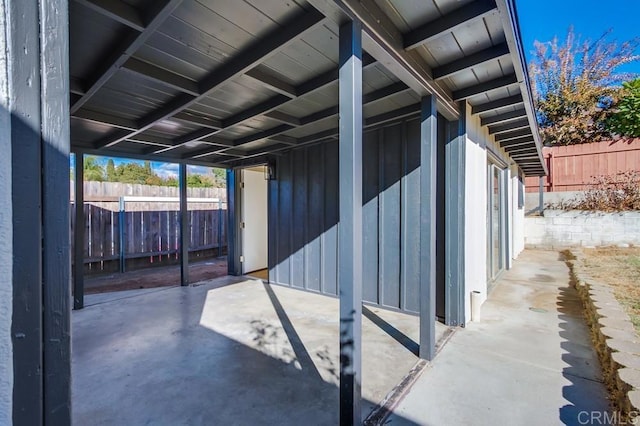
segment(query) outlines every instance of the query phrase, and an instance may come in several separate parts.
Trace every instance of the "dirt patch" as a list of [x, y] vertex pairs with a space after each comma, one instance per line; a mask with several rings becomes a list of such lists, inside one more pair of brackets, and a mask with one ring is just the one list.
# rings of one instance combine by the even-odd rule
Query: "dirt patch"
[[640, 247], [621, 248], [615, 247], [604, 247], [606, 248], [583, 249], [584, 257], [582, 266], [589, 275], [596, 280], [609, 285], [613, 287], [615, 296], [630, 316], [636, 330], [640, 335]]
[[[85, 277], [85, 294], [91, 294], [115, 291], [150, 288], [180, 285], [180, 265], [149, 268], [122, 273], [114, 273], [106, 275]], [[203, 261], [193, 262], [189, 265], [189, 282], [193, 283], [227, 275], [228, 273], [226, 257], [204, 260]]]

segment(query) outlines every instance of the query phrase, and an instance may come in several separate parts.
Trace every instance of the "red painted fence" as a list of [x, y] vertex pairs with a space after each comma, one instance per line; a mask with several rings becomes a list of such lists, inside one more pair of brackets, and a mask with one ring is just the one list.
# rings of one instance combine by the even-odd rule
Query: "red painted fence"
[[[549, 174], [543, 178], [544, 192], [578, 191], [587, 189], [595, 176], [608, 175], [630, 170], [640, 170], [640, 139], [632, 139], [564, 146], [547, 147], [543, 148], [543, 153], [547, 166]], [[527, 192], [539, 192], [539, 177], [526, 177], [525, 182]]]

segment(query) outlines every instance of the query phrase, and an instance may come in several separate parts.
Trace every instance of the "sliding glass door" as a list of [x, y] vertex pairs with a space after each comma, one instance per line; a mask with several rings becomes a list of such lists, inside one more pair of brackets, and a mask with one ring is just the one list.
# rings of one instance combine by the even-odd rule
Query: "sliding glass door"
[[487, 277], [489, 282], [492, 282], [504, 268], [504, 247], [503, 243], [504, 239], [504, 199], [503, 188], [504, 170], [499, 167], [495, 164], [489, 162], [488, 169], [487, 232]]

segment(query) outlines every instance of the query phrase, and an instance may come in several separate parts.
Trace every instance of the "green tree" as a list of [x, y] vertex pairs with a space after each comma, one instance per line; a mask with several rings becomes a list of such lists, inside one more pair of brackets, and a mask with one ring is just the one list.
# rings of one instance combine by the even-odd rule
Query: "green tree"
[[212, 176], [213, 186], [219, 188], [225, 188], [226, 186], [226, 169], [218, 168], [212, 168], [211, 170]]
[[[85, 156], [84, 159], [84, 173], [83, 173], [85, 181], [105, 181], [105, 172], [103, 167], [99, 163], [97, 157], [93, 156]], [[77, 155], [82, 155], [81, 153]]]
[[109, 158], [109, 159], [106, 166], [106, 177], [107, 181], [115, 181], [116, 176], [116, 172], [114, 162], [112, 158]]
[[566, 39], [561, 45], [556, 38], [547, 43], [535, 42], [535, 51], [530, 67], [530, 74], [539, 125], [544, 142], [548, 145], [565, 145], [599, 141], [610, 136], [605, 124], [619, 96], [619, 84], [631, 78], [629, 74], [616, 72], [619, 66], [640, 59], [634, 53], [640, 44], [640, 37], [619, 44], [607, 39], [610, 31], [594, 42], [587, 41], [583, 42], [574, 33], [573, 28], [569, 28]]
[[620, 101], [616, 104], [607, 123], [607, 127], [611, 132], [622, 136], [631, 137], [640, 137], [640, 79], [636, 79], [622, 84], [621, 97]]

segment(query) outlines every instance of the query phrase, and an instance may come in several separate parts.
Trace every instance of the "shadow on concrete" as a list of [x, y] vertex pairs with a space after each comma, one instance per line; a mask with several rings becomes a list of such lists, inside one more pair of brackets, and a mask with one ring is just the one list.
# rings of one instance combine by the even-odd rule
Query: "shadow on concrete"
[[419, 344], [401, 331], [366, 307], [363, 305], [362, 310], [363, 315], [391, 337], [403, 346], [417, 357], [419, 357]]
[[[559, 409], [559, 418], [563, 425], [584, 425], [586, 421], [591, 421], [592, 413], [602, 416], [610, 411], [610, 407], [592, 403], [601, 400], [598, 396], [603, 383], [600, 362], [587, 361], [597, 359], [593, 352], [593, 344], [577, 344], [576, 333], [588, 334], [587, 338], [579, 340], [591, 342], [590, 332], [587, 326], [582, 303], [573, 284], [572, 278], [568, 269], [567, 274], [568, 287], [561, 287], [557, 299], [557, 307], [560, 331], [559, 335], [563, 340], [560, 345], [563, 350], [562, 359], [567, 365], [562, 371], [563, 377], [572, 383], [562, 388], [562, 395], [570, 404], [565, 405]], [[564, 261], [568, 260], [564, 253], [560, 253], [559, 260]]]
[[[179, 287], [99, 304], [74, 312], [73, 361], [73, 386], [74, 424], [110, 425], [133, 424], [173, 425], [178, 424], [201, 425], [221, 424], [228, 425], [335, 425], [339, 423], [339, 390], [335, 385], [322, 380], [308, 352], [272, 289], [264, 287], [283, 327], [278, 330], [254, 324], [254, 348], [237, 339], [237, 324], [230, 320], [223, 335], [204, 321], [205, 307], [217, 294], [211, 290], [239, 283], [235, 281], [194, 287]], [[260, 346], [278, 345], [283, 341], [282, 330], [286, 333], [293, 350], [287, 361], [260, 350]], [[209, 309], [208, 315], [216, 316], [225, 313]], [[378, 403], [362, 400], [363, 408]], [[216, 324], [226, 324], [218, 316]], [[403, 424], [416, 424], [408, 421]]]

